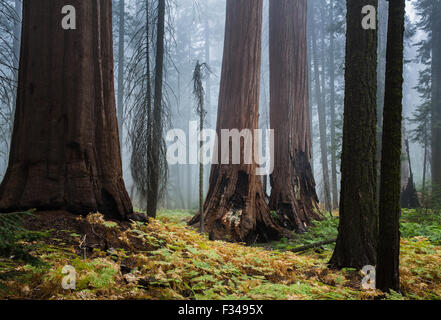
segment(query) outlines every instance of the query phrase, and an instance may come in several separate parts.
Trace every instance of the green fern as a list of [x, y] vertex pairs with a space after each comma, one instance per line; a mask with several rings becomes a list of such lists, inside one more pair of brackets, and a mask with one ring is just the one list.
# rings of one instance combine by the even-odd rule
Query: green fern
[[22, 240], [30, 238], [35, 238], [32, 232], [25, 229], [23, 225], [25, 218], [33, 215], [33, 211], [27, 211], [21, 212], [0, 214], [0, 256], [9, 257], [13, 256], [15, 258], [22, 259], [31, 263], [37, 263], [40, 261], [36, 258], [31, 256], [29, 253], [33, 248], [29, 245], [18, 243]]

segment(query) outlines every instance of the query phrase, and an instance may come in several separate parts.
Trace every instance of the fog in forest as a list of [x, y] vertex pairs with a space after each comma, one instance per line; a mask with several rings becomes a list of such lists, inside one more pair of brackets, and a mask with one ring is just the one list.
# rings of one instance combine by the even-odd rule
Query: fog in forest
[[[172, 0], [167, 2], [166, 23], [165, 93], [163, 99], [166, 111], [164, 115], [164, 134], [171, 129], [181, 129], [188, 133], [189, 121], [199, 121], [196, 105], [193, 74], [197, 62], [207, 64], [202, 73], [202, 82], [205, 93], [205, 127], [216, 129], [218, 95], [220, 86], [225, 20], [225, 0]], [[324, 179], [331, 180], [331, 184], [339, 187], [344, 87], [345, 18], [346, 3], [342, 0], [309, 0], [308, 5], [308, 44], [310, 109], [312, 118], [313, 156], [313, 170], [320, 202], [324, 202]], [[133, 167], [133, 136], [143, 128], [143, 124], [136, 121], [146, 99], [148, 80], [153, 83], [155, 36], [156, 3], [139, 0], [114, 0], [113, 11], [115, 75], [115, 88], [119, 119], [122, 123], [122, 135], [121, 139], [124, 177], [127, 188], [136, 208], [145, 209], [144, 167]], [[431, 64], [430, 50], [426, 49], [431, 35], [424, 26], [424, 10], [417, 5], [418, 1], [407, 1], [407, 7], [404, 88], [404, 124], [405, 130], [403, 146], [409, 141], [410, 162], [403, 153], [403, 176], [409, 175], [411, 171], [417, 188], [421, 192], [424, 177], [427, 186], [430, 180], [430, 143], [422, 141], [422, 134], [417, 132], [424, 118], [424, 106], [430, 98], [426, 92], [431, 80], [427, 78], [427, 70]], [[7, 166], [14, 112], [18, 59], [19, 24], [20, 14], [14, 9], [18, 0], [0, 0], [0, 174], [2, 178]], [[168, 165], [162, 160], [161, 207], [171, 209], [190, 209], [196, 211], [199, 204], [199, 165]], [[269, 128], [269, 43], [268, 39], [269, 21], [268, 12], [269, 0], [264, 0], [260, 106], [260, 128]], [[388, 1], [380, 0], [378, 14], [379, 42], [378, 107], [380, 120], [384, 94], [387, 14]], [[320, 129], [318, 110], [318, 101], [325, 105], [327, 160], [329, 176], [324, 178], [321, 158]], [[210, 166], [204, 166], [204, 192], [207, 192]], [[331, 37], [334, 45], [334, 63], [330, 58]], [[334, 93], [331, 89], [331, 72], [335, 74]], [[269, 178], [263, 176], [262, 180], [270, 191]], [[335, 109], [335, 117], [331, 116], [331, 108]], [[121, 11], [121, 2], [124, 9], [124, 20]], [[336, 170], [336, 177], [332, 177], [332, 170]], [[331, 99], [332, 93], [335, 99], [332, 106]]]

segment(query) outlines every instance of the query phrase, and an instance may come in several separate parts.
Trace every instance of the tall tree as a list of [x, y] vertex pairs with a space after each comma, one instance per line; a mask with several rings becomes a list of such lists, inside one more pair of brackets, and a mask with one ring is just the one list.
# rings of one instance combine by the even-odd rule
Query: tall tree
[[199, 135], [200, 139], [199, 150], [199, 157], [200, 161], [199, 166], [199, 211], [201, 215], [200, 232], [204, 234], [204, 223], [201, 222], [204, 221], [203, 198], [203, 186], [204, 170], [202, 161], [203, 153], [203, 136], [204, 124], [206, 115], [205, 106], [205, 98], [204, 100], [205, 93], [202, 82], [203, 74], [203, 69], [208, 67], [205, 63], [201, 64], [198, 60], [193, 73], [193, 94], [195, 98], [196, 102], [196, 113], [199, 117]]
[[128, 96], [133, 102], [127, 110], [128, 129], [131, 145], [130, 171], [139, 196], [139, 201], [138, 205], [142, 208], [147, 208], [147, 187], [148, 183], [147, 172], [147, 166], [148, 158], [151, 153], [149, 149], [151, 142], [152, 122], [152, 92], [151, 51], [153, 39], [152, 26], [154, 18], [152, 13], [150, 0], [137, 1], [137, 14], [134, 18], [135, 22], [135, 29], [130, 40], [131, 48], [133, 52], [127, 65], [128, 80]]
[[[314, 19], [311, 24], [312, 44], [312, 54], [314, 66], [315, 94], [316, 94], [318, 117], [319, 121], [320, 146], [323, 181], [323, 186], [325, 206], [326, 211], [332, 212], [329, 177], [328, 154], [326, 124], [326, 112], [324, 92], [324, 71], [322, 74], [322, 82], [320, 79], [320, 60], [317, 43], [316, 23]], [[315, 17], [313, 13], [311, 17]], [[321, 68], [324, 68], [323, 63]]]
[[311, 168], [311, 140], [308, 87], [307, 36], [307, 0], [294, 1], [290, 0], [270, 1], [270, 107], [271, 127], [275, 132], [275, 166], [271, 178], [271, 185], [270, 208], [276, 211], [279, 219], [285, 227], [302, 233], [314, 218], [319, 220], [320, 216], [316, 211], [318, 207], [318, 201], [315, 189], [315, 183]]
[[[431, 125], [431, 105], [426, 100], [422, 105], [418, 106], [411, 119], [409, 121], [417, 126], [412, 130], [410, 132], [411, 141], [420, 144], [424, 151], [423, 164], [422, 187], [423, 202], [425, 202], [427, 194], [426, 184], [428, 167], [429, 154], [431, 135], [430, 129]], [[424, 87], [424, 91], [426, 91], [428, 87]]]
[[[217, 135], [221, 137], [221, 130], [244, 129], [258, 129], [260, 74], [262, 15], [262, 0], [227, 0], [224, 49], [217, 123]], [[246, 164], [243, 158], [245, 145], [241, 143], [241, 164], [221, 164], [221, 156], [224, 151], [219, 143], [219, 153], [218, 164], [213, 164], [211, 170], [209, 189], [204, 206], [205, 218], [205, 229], [209, 234], [211, 239], [228, 239], [236, 241], [253, 242], [280, 238], [280, 230], [272, 220], [262, 186], [260, 177], [256, 175], [257, 163]], [[190, 223], [197, 223], [199, 216]], [[227, 148], [232, 146], [231, 140]]]
[[438, 202], [441, 202], [441, 124], [441, 5], [440, 1], [433, 1], [432, 13], [431, 17], [432, 19], [431, 23], [432, 57], [431, 61], [432, 77], [432, 137], [432, 185], [437, 191], [435, 195], [439, 197]]
[[160, 162], [161, 147], [163, 140], [163, 82], [164, 60], [165, 50], [164, 46], [165, 34], [165, 0], [158, 0], [157, 34], [156, 45], [155, 75], [154, 98], [152, 117], [151, 119], [152, 125], [151, 131], [148, 136], [151, 137], [151, 143], [148, 143], [147, 192], [147, 214], [151, 217], [156, 217], [159, 192]]
[[430, 115], [425, 119], [430, 118], [431, 124], [431, 135], [430, 139], [432, 160], [431, 165], [433, 196], [441, 197], [441, 166], [438, 164], [441, 163], [441, 3], [437, 0], [423, 0], [419, 1], [415, 1], [414, 5], [420, 15], [420, 19], [417, 23], [417, 27], [426, 32], [428, 36], [426, 40], [421, 41], [417, 43], [420, 62], [424, 64], [426, 68], [420, 72], [419, 86], [418, 90], [423, 101], [421, 107], [421, 111], [427, 107], [430, 111]]
[[329, 21], [330, 34], [329, 57], [330, 98], [329, 109], [330, 107], [331, 135], [331, 171], [332, 201], [332, 205], [333, 209], [337, 209], [339, 201], [338, 197], [337, 176], [337, 161], [336, 128], [336, 90], [335, 86], [336, 82], [335, 77], [335, 25], [334, 17], [335, 7], [334, 0], [330, 0]]
[[[14, 58], [13, 56], [14, 65], [13, 63], [14, 71], [14, 81], [17, 82], [18, 80], [18, 72], [19, 64], [20, 50], [21, 34], [22, 4], [22, 0], [15, 0], [15, 12], [14, 27], [13, 52]], [[13, 109], [16, 105], [16, 100], [17, 94], [16, 96], [16, 92], [13, 97]]]
[[341, 171], [341, 186], [339, 234], [334, 252], [330, 262], [331, 268], [341, 268], [346, 267], [361, 268], [366, 265], [376, 265], [377, 222], [378, 214], [377, 201], [376, 138], [376, 132], [377, 46], [377, 29], [364, 30], [361, 23], [365, 17], [362, 13], [362, 8], [368, 5], [372, 5], [377, 8], [377, 0], [352, 0], [347, 2], [347, 24], [344, 117], [342, 158]]
[[43, 0], [39, 1], [25, 0], [23, 4], [23, 25], [17, 102], [9, 164], [5, 177], [0, 187], [0, 208], [2, 212], [32, 208], [43, 209], [61, 209], [80, 214], [99, 211], [109, 218], [127, 219], [134, 212], [123, 182], [114, 93], [112, 26], [112, 0], [92, 1], [73, 0], [68, 3], [76, 7], [77, 30], [65, 30], [60, 26], [61, 17], [60, 8], [67, 4], [64, 0]]
[[381, 173], [379, 215], [379, 239], [377, 256], [376, 287], [384, 291], [399, 291], [399, 264], [400, 242], [399, 222], [400, 218], [400, 197], [401, 191], [400, 174], [401, 170], [402, 120], [403, 74], [404, 36], [405, 6], [405, 0], [397, 0], [389, 8], [386, 66], [385, 94], [383, 116]]

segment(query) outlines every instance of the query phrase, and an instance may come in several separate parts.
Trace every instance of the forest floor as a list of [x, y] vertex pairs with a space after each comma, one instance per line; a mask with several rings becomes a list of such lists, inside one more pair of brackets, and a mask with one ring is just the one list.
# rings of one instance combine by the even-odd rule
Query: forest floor
[[[437, 214], [426, 214], [412, 210], [403, 210], [402, 227], [401, 281], [402, 293], [394, 293], [386, 296], [377, 291], [361, 289], [363, 275], [352, 268], [339, 271], [330, 270], [326, 267], [333, 249], [331, 245], [297, 254], [288, 251], [297, 246], [333, 238], [337, 232], [338, 218], [330, 218], [317, 224], [307, 233], [293, 240], [286, 239], [262, 246], [249, 246], [210, 240], [184, 225], [192, 215], [184, 211], [167, 211], [160, 214], [159, 219], [146, 223], [118, 223], [104, 220], [101, 214], [92, 214], [85, 217], [79, 217], [63, 212], [39, 212], [27, 218], [18, 243], [37, 259], [27, 262], [12, 257], [0, 258], [0, 299], [236, 299], [441, 299], [441, 216]], [[62, 289], [64, 275], [62, 270], [65, 265], [72, 265], [76, 271], [76, 289]]]

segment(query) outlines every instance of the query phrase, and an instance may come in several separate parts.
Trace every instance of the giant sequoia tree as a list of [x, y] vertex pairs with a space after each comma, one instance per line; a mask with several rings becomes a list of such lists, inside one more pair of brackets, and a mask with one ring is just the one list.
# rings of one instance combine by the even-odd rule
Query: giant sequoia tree
[[307, 35], [306, 31], [307, 21], [307, 1], [278, 0], [270, 2], [270, 92], [271, 96], [270, 107], [271, 127], [275, 132], [275, 164], [274, 171], [271, 177], [271, 187], [270, 208], [277, 211], [278, 217], [285, 227], [299, 231], [305, 231], [311, 220], [320, 217], [316, 211], [318, 201], [315, 189], [315, 183], [311, 167], [311, 139], [308, 86]]
[[367, 5], [377, 6], [377, 0], [352, 0], [347, 2], [347, 22], [346, 55], [343, 143], [341, 171], [342, 175], [341, 188], [340, 217], [339, 232], [335, 250], [330, 262], [331, 267], [336, 268], [348, 267], [361, 268], [366, 265], [375, 265], [376, 260], [377, 214], [377, 195], [376, 142], [376, 105], [377, 73], [376, 69], [377, 61], [377, 30], [373, 29], [363, 30], [361, 23], [363, 19], [362, 8]]
[[[123, 182], [114, 92], [112, 25], [112, 0], [39, 0], [25, 0], [23, 4], [23, 23], [17, 103], [9, 164], [5, 177], [0, 187], [0, 211], [9, 211], [32, 208], [45, 209], [63, 209], [79, 214], [99, 211], [111, 218], [126, 219], [134, 212]], [[61, 25], [61, 8], [69, 4], [76, 8], [77, 30], [64, 30]]]
[[[227, 7], [225, 37], [223, 61], [219, 99], [217, 132], [220, 138], [222, 129], [258, 129], [261, 47], [262, 9], [262, 0], [227, 0]], [[219, 142], [219, 164], [212, 164], [208, 194], [204, 206], [205, 210], [205, 229], [209, 234], [211, 239], [228, 239], [248, 242], [263, 241], [279, 237], [280, 231], [271, 218], [260, 179], [256, 174], [256, 163], [246, 165], [243, 158], [244, 148], [241, 144], [241, 164], [221, 165], [220, 156], [224, 151]], [[228, 148], [232, 148], [230, 140]], [[197, 218], [192, 221], [197, 223]]]
[[382, 151], [380, 193], [379, 218], [379, 238], [377, 259], [377, 288], [384, 291], [391, 290], [399, 291], [399, 262], [400, 240], [399, 226], [401, 209], [400, 204], [401, 185], [400, 176], [401, 169], [402, 111], [403, 87], [403, 66], [404, 34], [405, 0], [395, 1], [389, 8], [387, 47], [384, 109], [383, 116]]

